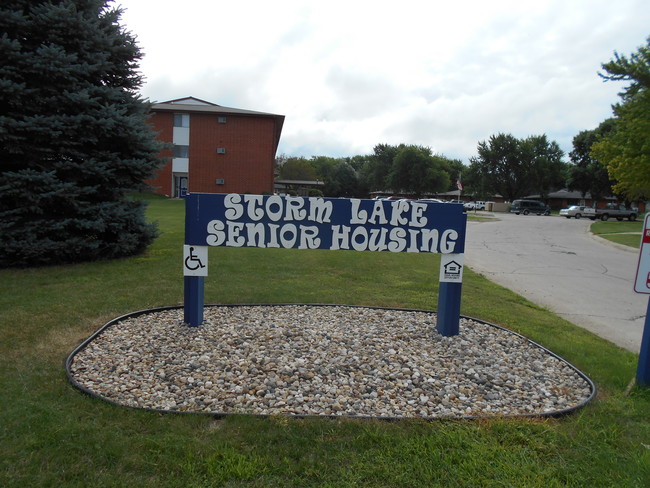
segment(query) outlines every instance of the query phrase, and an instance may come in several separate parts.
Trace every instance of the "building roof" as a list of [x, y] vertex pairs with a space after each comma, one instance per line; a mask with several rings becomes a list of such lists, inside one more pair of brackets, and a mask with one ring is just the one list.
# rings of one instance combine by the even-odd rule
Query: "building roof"
[[151, 111], [165, 111], [180, 112], [178, 111], [223, 114], [232, 114], [241, 115], [262, 116], [280, 118], [284, 121], [284, 116], [275, 114], [249, 110], [226, 107], [192, 97], [188, 97], [180, 99], [172, 100], [164, 102], [152, 103]]
[[[567, 189], [563, 189], [553, 192], [549, 192], [547, 198], [552, 199], [584, 199], [591, 200], [592, 198], [591, 193], [588, 192], [583, 196], [581, 192], [577, 191], [571, 191]], [[538, 194], [534, 195], [530, 195], [523, 198], [534, 198], [538, 199], [541, 198], [541, 195]], [[600, 198], [603, 200], [616, 200], [616, 198], [612, 196], [608, 196]]]
[[153, 103], [150, 110], [153, 112], [176, 112], [199, 113], [209, 113], [217, 115], [232, 115], [256, 117], [274, 118], [276, 123], [275, 134], [276, 147], [278, 145], [285, 117], [286, 116], [276, 114], [226, 107], [222, 106], [190, 96], [188, 97], [157, 103]]

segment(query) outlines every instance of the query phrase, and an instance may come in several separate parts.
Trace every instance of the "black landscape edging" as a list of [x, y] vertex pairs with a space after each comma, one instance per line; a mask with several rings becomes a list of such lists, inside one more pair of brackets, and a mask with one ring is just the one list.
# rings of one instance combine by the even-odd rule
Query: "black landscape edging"
[[[572, 364], [543, 346], [516, 332], [480, 319], [461, 315], [462, 318], [474, 321], [516, 335], [567, 365], [589, 384], [591, 392], [588, 398], [581, 403], [572, 407], [556, 411], [534, 414], [444, 417], [393, 417], [350, 415], [316, 415], [282, 414], [226, 413], [154, 409], [146, 407], [136, 407], [122, 404], [107, 398], [89, 389], [77, 382], [69, 370], [75, 355], [81, 351], [96, 338], [113, 325], [127, 319], [136, 318], [142, 315], [163, 311], [180, 309], [184, 306], [168, 306], [136, 311], [120, 316], [109, 321], [75, 348], [66, 359], [65, 364], [66, 375], [71, 384], [83, 393], [116, 406], [129, 409], [168, 414], [204, 415], [219, 418], [235, 415], [247, 415], [265, 418], [280, 415], [292, 418], [371, 419], [394, 421], [413, 419], [431, 420], [460, 420], [524, 418], [542, 418], [547, 417], [554, 418], [568, 415], [585, 406], [595, 398], [597, 391], [597, 387], [589, 377]], [[361, 308], [413, 312], [436, 313], [436, 311], [428, 310], [401, 308], [358, 305], [284, 303], [279, 304], [259, 303], [245, 303], [243, 304], [209, 304], [204, 307], [216, 307], [309, 306]]]

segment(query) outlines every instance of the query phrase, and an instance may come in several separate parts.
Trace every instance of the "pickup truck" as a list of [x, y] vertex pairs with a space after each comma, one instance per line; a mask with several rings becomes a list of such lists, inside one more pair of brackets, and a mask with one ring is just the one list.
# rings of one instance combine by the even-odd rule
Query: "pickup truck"
[[485, 210], [485, 202], [481, 201], [475, 201], [477, 202], [471, 201], [473, 202], [468, 202], [464, 204], [464, 209], [467, 210]]
[[630, 221], [635, 221], [638, 214], [638, 209], [629, 209], [622, 205], [608, 204], [605, 208], [596, 208], [592, 214], [591, 210], [589, 213], [585, 212], [584, 216], [594, 220], [598, 219], [606, 221], [611, 217], [615, 218], [619, 221], [626, 219]]

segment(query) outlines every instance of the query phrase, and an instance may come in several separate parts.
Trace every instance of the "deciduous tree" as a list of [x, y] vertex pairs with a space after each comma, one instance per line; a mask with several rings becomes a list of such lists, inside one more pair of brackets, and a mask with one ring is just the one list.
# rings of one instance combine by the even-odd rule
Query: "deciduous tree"
[[528, 194], [531, 188], [530, 182], [527, 178], [527, 169], [519, 156], [519, 141], [510, 134], [499, 133], [495, 136], [491, 136], [489, 140], [479, 142], [477, 148], [478, 156], [470, 158], [470, 164], [475, 167], [474, 175], [484, 183], [489, 191], [500, 194], [509, 201]]
[[393, 191], [408, 194], [416, 198], [420, 198], [427, 193], [436, 193], [446, 191], [451, 183], [444, 160], [439, 157], [432, 157], [429, 149], [415, 146], [406, 146], [399, 150], [393, 162], [389, 178], [390, 185]]
[[528, 178], [531, 185], [531, 192], [538, 194], [543, 198], [547, 197], [550, 191], [564, 187], [566, 180], [566, 165], [562, 160], [564, 153], [555, 141], [549, 142], [545, 134], [540, 136], [531, 136], [520, 142], [520, 155], [523, 165], [528, 168]]
[[564, 185], [565, 165], [562, 160], [563, 154], [557, 143], [548, 141], [546, 135], [534, 136], [521, 140], [509, 134], [501, 133], [491, 137], [487, 142], [482, 141], [477, 145], [478, 156], [470, 158], [470, 169], [469, 173], [472, 184], [481, 186], [484, 192], [499, 194], [511, 201], [533, 193], [539, 193], [542, 197]]
[[615, 117], [613, 130], [592, 146], [592, 155], [606, 165], [611, 179], [615, 181], [613, 190], [631, 200], [650, 198], [650, 37], [645, 44], [628, 58], [615, 53], [615, 59], [602, 65], [606, 73], [599, 73], [606, 81], [629, 81], [630, 83], [620, 94], [622, 102], [613, 107]]
[[363, 167], [361, 171], [362, 178], [365, 182], [368, 188], [372, 191], [385, 191], [389, 190], [390, 183], [388, 179], [392, 167], [393, 161], [399, 150], [400, 146], [393, 146], [386, 144], [378, 144], [373, 149], [373, 153]]
[[285, 159], [280, 167], [280, 178], [286, 180], [317, 180], [316, 170], [313, 165], [312, 162], [303, 157], [293, 157]]
[[599, 138], [604, 136], [613, 130], [613, 119], [608, 119], [603, 122], [594, 130], [590, 130], [582, 131], [574, 137], [572, 142], [573, 148], [569, 155], [571, 161], [571, 165], [568, 171], [567, 187], [571, 190], [575, 190], [580, 191], [583, 197], [589, 192], [593, 200], [597, 200], [604, 196], [608, 196], [612, 194], [612, 190], [608, 172], [606, 167], [599, 161], [592, 156], [591, 150], [593, 145]]
[[457, 190], [457, 182], [459, 178], [467, 169], [461, 160], [457, 159], [450, 159], [443, 156], [436, 156], [444, 159], [447, 170], [448, 176], [449, 174], [450, 185], [446, 191], [450, 191]]

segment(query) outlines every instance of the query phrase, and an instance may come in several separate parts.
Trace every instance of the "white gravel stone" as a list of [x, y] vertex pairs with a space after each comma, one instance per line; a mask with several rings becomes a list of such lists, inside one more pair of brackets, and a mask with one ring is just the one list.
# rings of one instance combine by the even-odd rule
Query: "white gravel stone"
[[272, 306], [206, 306], [203, 326], [191, 328], [183, 324], [183, 309], [150, 312], [109, 326], [74, 355], [68, 368], [74, 382], [97, 395], [124, 406], [173, 411], [224, 413], [442, 418], [549, 414], [581, 405], [593, 395], [590, 383], [568, 364], [519, 335], [462, 317], [459, 336], [443, 337], [436, 332], [436, 313], [346, 306], [276, 305]]

